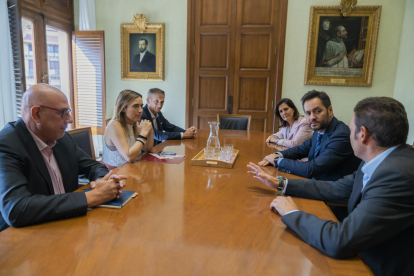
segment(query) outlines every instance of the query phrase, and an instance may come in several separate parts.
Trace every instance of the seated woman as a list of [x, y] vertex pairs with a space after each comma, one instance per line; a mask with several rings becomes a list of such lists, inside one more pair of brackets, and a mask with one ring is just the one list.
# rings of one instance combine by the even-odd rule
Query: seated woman
[[278, 118], [282, 129], [278, 132], [268, 137], [266, 141], [267, 142], [275, 143], [282, 146], [290, 148], [300, 145], [304, 142], [312, 137], [313, 131], [308, 125], [305, 118], [301, 115], [294, 104], [291, 100], [287, 98], [283, 98], [277, 103], [276, 108], [276, 115]]
[[137, 158], [143, 150], [150, 152], [154, 144], [153, 137], [153, 131], [151, 123], [149, 120], [142, 120], [140, 123], [141, 116], [143, 112], [143, 103], [142, 96], [138, 93], [131, 90], [123, 90], [119, 94], [115, 104], [114, 113], [112, 119], [106, 128], [104, 136], [103, 155], [102, 160], [109, 168], [113, 167], [117, 167], [127, 162], [135, 162]]

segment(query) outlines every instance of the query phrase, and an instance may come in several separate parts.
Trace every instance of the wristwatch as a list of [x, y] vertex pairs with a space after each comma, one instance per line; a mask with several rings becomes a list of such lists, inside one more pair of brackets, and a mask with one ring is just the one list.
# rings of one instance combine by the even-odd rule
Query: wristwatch
[[278, 191], [283, 191], [284, 187], [284, 182], [285, 178], [282, 176], [280, 176], [279, 179], [279, 184], [277, 188]]

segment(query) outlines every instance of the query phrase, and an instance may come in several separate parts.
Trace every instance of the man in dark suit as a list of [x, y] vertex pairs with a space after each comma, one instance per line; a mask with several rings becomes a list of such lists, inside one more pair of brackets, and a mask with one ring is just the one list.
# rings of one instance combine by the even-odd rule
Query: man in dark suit
[[140, 53], [136, 55], [135, 56], [132, 63], [130, 72], [155, 72], [156, 70], [156, 59], [155, 55], [151, 53], [147, 50], [148, 42], [146, 39], [141, 39], [139, 42], [139, 49]]
[[[69, 134], [65, 132], [67, 125], [73, 122], [69, 105], [65, 96], [60, 90], [45, 84], [39, 84], [33, 86], [23, 94], [22, 105], [22, 118], [15, 122], [8, 123], [0, 132], [0, 232], [10, 226], [20, 227], [52, 220], [66, 218], [85, 214], [89, 208], [111, 200], [119, 196], [125, 184], [125, 176], [111, 175], [105, 166], [94, 160], [76, 146]], [[84, 193], [72, 193], [78, 186], [78, 174], [87, 175], [94, 190]]]
[[148, 91], [147, 96], [147, 104], [144, 106], [142, 115], [141, 120], [144, 119], [151, 121], [153, 128], [154, 141], [154, 145], [158, 144], [165, 140], [169, 140], [188, 139], [195, 138], [197, 133], [196, 128], [192, 126], [189, 129], [185, 130], [171, 123], [165, 118], [161, 112], [164, 103], [165, 97], [165, 92], [162, 90], [157, 88], [153, 88]]
[[267, 174], [258, 166], [251, 163], [247, 166], [252, 169], [249, 173], [270, 187], [282, 190], [283, 194], [319, 200], [334, 200], [349, 199], [348, 215], [343, 222], [336, 222], [320, 219], [313, 215], [299, 210], [291, 197], [278, 196], [270, 205], [271, 209], [278, 211], [282, 217], [282, 221], [293, 230], [306, 242], [330, 256], [336, 258], [348, 258], [360, 253], [375, 275], [414, 275], [414, 153], [414, 149], [406, 143], [409, 128], [407, 116], [403, 105], [394, 99], [386, 97], [365, 98], [356, 105], [350, 125], [351, 131], [350, 138], [355, 155], [364, 160], [356, 172], [337, 181], [322, 181], [275, 178]]
[[[282, 171], [308, 178], [312, 178], [320, 180], [336, 180], [346, 175], [353, 173], [358, 167], [360, 163], [360, 159], [356, 158], [351, 147], [349, 136], [350, 131], [348, 126], [333, 116], [333, 110], [329, 96], [324, 92], [312, 90], [306, 93], [302, 98], [303, 108], [310, 128], [315, 131], [311, 139], [307, 140], [301, 145], [290, 149], [266, 156], [264, 160], [258, 163], [262, 166], [266, 166], [270, 163]], [[296, 161], [306, 157], [309, 158], [307, 162]]]

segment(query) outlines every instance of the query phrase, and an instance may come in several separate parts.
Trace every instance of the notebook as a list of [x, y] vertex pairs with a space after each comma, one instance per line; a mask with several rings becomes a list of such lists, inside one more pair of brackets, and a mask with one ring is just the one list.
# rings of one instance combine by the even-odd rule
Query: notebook
[[[133, 198], [139, 193], [132, 191], [123, 190], [122, 194], [121, 194], [119, 199], [115, 199], [111, 201], [110, 201], [94, 207], [98, 207], [111, 208], [120, 209]], [[84, 190], [86, 192], [91, 190], [93, 189], [89, 188]]]

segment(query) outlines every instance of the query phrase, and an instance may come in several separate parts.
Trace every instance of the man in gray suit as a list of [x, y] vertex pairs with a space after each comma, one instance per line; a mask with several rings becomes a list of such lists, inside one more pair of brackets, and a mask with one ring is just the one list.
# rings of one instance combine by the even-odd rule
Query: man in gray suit
[[277, 211], [282, 217], [282, 221], [299, 235], [307, 243], [334, 258], [348, 258], [360, 253], [375, 275], [414, 275], [414, 149], [406, 143], [409, 129], [407, 115], [402, 104], [394, 99], [386, 97], [376, 97], [362, 100], [356, 105], [350, 124], [351, 133], [350, 138], [355, 155], [363, 160], [357, 171], [335, 182], [331, 181], [302, 180], [281, 178], [277, 179], [263, 172], [260, 167], [252, 163], [248, 165], [254, 177], [270, 187], [283, 191], [283, 194], [325, 201], [349, 199], [348, 206], [348, 216], [341, 223], [320, 219], [313, 215], [299, 210], [291, 197], [279, 196], [271, 203], [270, 208]]

